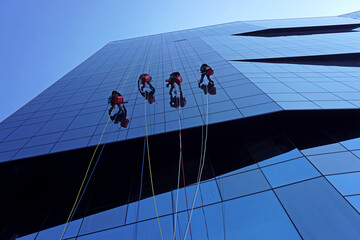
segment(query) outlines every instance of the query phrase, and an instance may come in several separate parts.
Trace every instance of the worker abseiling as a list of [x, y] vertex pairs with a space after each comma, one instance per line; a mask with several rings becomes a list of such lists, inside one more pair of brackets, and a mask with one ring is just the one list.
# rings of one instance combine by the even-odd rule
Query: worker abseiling
[[211, 80], [210, 76], [214, 74], [214, 70], [209, 66], [206, 64], [202, 64], [200, 68], [201, 76], [200, 80], [198, 84], [199, 88], [200, 86], [201, 85], [203, 81], [205, 76], [206, 76], [209, 82], [210, 83], [214, 84], [215, 83]]
[[115, 106], [118, 106], [119, 109], [121, 109], [121, 105], [124, 101], [123, 97], [120, 93], [115, 90], [113, 90], [111, 95], [108, 99], [108, 104], [112, 105], [111, 106], [111, 108], [109, 110], [109, 114], [110, 116], [113, 110], [114, 110]]
[[[145, 85], [141, 80], [141, 76], [145, 75], [143, 74], [141, 74], [138, 83], [138, 89], [141, 95], [151, 104], [156, 101], [154, 96], [155, 92], [155, 89], [150, 82], [150, 80], [147, 82], [144, 83], [148, 83]], [[148, 75], [146, 76], [150, 77], [151, 80], [151, 77]]]
[[167, 87], [171, 86], [169, 92], [170, 96], [172, 96], [172, 92], [173, 92], [175, 88], [175, 83], [178, 87], [180, 95], [182, 95], [181, 84], [183, 80], [179, 72], [174, 72], [170, 74], [170, 78], [165, 81], [167, 82], [166, 87]]

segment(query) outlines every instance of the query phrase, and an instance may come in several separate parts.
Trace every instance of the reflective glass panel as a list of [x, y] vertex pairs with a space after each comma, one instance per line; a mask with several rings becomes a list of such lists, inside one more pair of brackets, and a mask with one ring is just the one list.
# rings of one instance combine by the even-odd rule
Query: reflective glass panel
[[323, 177], [299, 183], [276, 189], [275, 191], [301, 235], [305, 239], [356, 239], [360, 237], [360, 228], [358, 227], [360, 223], [360, 216], [345, 200]]

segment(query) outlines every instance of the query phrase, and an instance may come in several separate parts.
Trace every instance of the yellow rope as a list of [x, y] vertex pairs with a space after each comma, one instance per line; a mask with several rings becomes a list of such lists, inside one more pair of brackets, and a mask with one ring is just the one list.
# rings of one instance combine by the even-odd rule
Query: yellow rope
[[[147, 154], [149, 169], [151, 184], [152, 192], [156, 214], [157, 219], [161, 238], [163, 240], [163, 238], [161, 226], [159, 218], [158, 213], [157, 207], [155, 194], [153, 181], [151, 164], [150, 153], [148, 136], [147, 121], [147, 116], [146, 105], [147, 100], [145, 96], [144, 100], [145, 106], [145, 117], [146, 139]], [[151, 63], [155, 47], [153, 47], [153, 50], [151, 54], [149, 63], [148, 64], [148, 73], [150, 73], [150, 63]]]
[[72, 215], [78, 200], [84, 184], [90, 169], [90, 167], [92, 163], [95, 156], [97, 150], [99, 146], [105, 131], [110, 119], [111, 118], [109, 118], [103, 130], [102, 134], [96, 147], [90, 161], [89, 165], [88, 165], [86, 173], [82, 182], [79, 190], [75, 201], [70, 213], [66, 222], [60, 238], [60, 240], [61, 240], [65, 232], [65, 230]]
[[161, 237], [162, 240], [163, 240], [162, 229], [161, 231], [161, 226], [158, 214], [156, 202], [154, 189], [153, 182], [152, 172], [151, 165], [150, 155], [149, 148], [148, 132], [147, 129], [147, 122], [146, 105], [146, 97], [145, 99], [145, 120], [146, 134], [146, 138], [147, 152], [149, 168], [151, 184], [152, 191], [154, 203], [157, 219], [160, 233]]
[[[62, 240], [63, 237], [65, 233], [66, 228], [68, 224], [76, 206], [83, 187], [87, 177], [92, 163], [98, 148], [105, 132], [107, 126], [109, 122], [110, 118], [109, 118], [104, 128], [98, 143], [95, 149], [87, 169], [86, 173], [82, 182], [76, 198], [70, 213], [65, 224], [64, 228], [60, 237], [60, 240]], [[129, 77], [129, 76], [133, 69], [137, 61], [141, 54], [139, 54], [133, 64], [131, 69], [128, 74], [127, 77], [120, 90], [121, 93], [121, 91], [125, 85]], [[145, 44], [142, 45], [145, 47]], [[141, 49], [144, 50], [145, 48]]]

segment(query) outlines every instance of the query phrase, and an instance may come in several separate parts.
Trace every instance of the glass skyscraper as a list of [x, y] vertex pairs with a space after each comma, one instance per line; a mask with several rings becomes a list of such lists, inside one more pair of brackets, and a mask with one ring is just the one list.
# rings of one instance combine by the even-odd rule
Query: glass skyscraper
[[[311, 18], [236, 22], [111, 42], [52, 85], [0, 124], [0, 184], [1, 188], [0, 221], [0, 239], [42, 240], [59, 239], [95, 240], [100, 239], [342, 239], [360, 239], [360, 13], [356, 12], [342, 16]], [[119, 91], [126, 102], [128, 126], [122, 127], [109, 119], [107, 99], [113, 90]], [[155, 102], [150, 104], [139, 92], [138, 80], [141, 73], [150, 73], [155, 91]], [[182, 75], [182, 97], [174, 100], [165, 81], [173, 71]], [[199, 85], [200, 73], [199, 68], [205, 62], [214, 70], [213, 87], [206, 78]]]

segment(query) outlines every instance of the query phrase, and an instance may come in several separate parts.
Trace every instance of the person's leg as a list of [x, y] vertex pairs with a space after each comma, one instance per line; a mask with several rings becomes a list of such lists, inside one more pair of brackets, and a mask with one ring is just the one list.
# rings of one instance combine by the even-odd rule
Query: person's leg
[[119, 111], [119, 113], [123, 112], [123, 109], [121, 105], [119, 104], [117, 104], [117, 105], [119, 109], [118, 113]]
[[169, 93], [172, 97], [172, 92], [174, 88], [174, 84], [172, 82], [169, 92]]
[[206, 75], [207, 79], [208, 79], [209, 83], [213, 84], [214, 83], [211, 79], [209, 75]]
[[112, 117], [110, 114], [110, 118], [113, 122], [114, 120], [116, 116], [116, 115], [115, 113]]
[[178, 84], [179, 92], [180, 96], [182, 96], [182, 93], [181, 84]]
[[111, 108], [109, 110], [109, 114], [110, 116], [112, 112], [115, 107], [115, 104], [111, 104]]
[[201, 73], [201, 77], [199, 82], [198, 84], [199, 88], [200, 86], [203, 81], [205, 74], [206, 73]]

